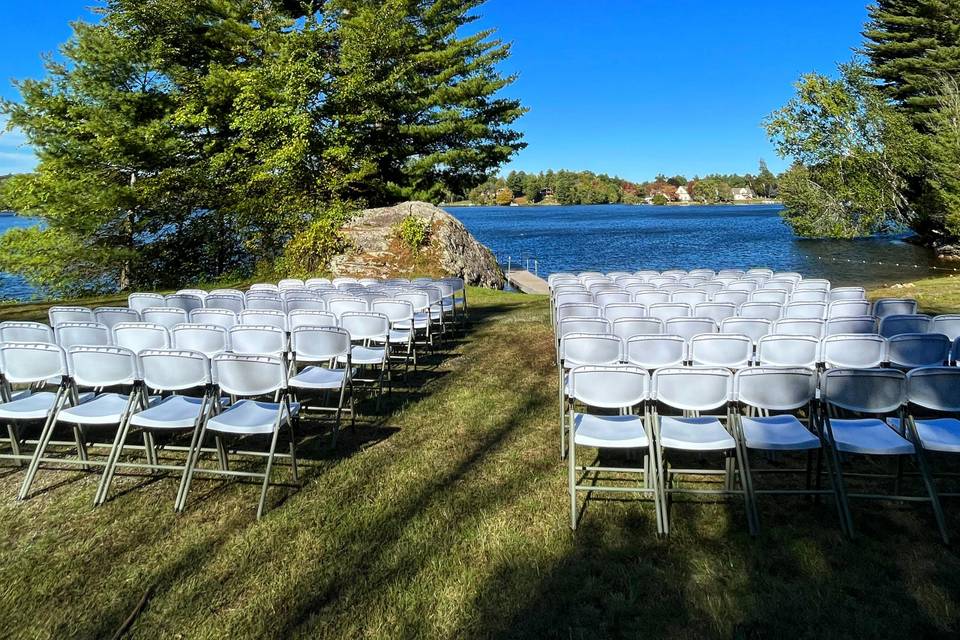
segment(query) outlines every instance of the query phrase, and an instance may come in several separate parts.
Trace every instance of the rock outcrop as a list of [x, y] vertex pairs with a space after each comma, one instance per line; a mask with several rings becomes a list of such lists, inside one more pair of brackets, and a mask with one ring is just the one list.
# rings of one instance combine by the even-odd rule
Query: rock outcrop
[[[392, 206], [364, 210], [358, 213], [341, 230], [350, 247], [346, 252], [333, 258], [330, 264], [330, 271], [337, 276], [370, 277], [384, 278], [420, 275], [462, 277], [467, 284], [500, 289], [505, 285], [505, 277], [492, 252], [476, 240], [460, 221], [440, 208], [428, 203], [413, 201]], [[415, 250], [398, 238], [397, 228], [410, 215], [425, 223], [428, 234], [424, 245]]]

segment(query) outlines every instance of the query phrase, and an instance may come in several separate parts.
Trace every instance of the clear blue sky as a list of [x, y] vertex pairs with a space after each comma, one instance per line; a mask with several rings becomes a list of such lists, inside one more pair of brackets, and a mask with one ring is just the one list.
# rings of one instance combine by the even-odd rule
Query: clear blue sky
[[[520, 76], [507, 95], [520, 97], [531, 111], [517, 123], [529, 145], [504, 170], [589, 169], [640, 181], [659, 173], [754, 172], [761, 156], [777, 172], [787, 165], [775, 155], [760, 126], [761, 118], [790, 98], [793, 83], [803, 71], [833, 72], [836, 62], [848, 59], [859, 44], [866, 15], [865, 0], [592, 0], [489, 0], [481, 9], [480, 27], [496, 27], [500, 38], [513, 43], [513, 53], [502, 69]], [[42, 3], [4, 2], [4, 18], [0, 23], [0, 96], [17, 99], [9, 79], [42, 76], [41, 53], [53, 51], [70, 36], [69, 20], [92, 17], [87, 9], [97, 0], [46, 0]], [[31, 170], [35, 160], [17, 134], [0, 135], [0, 173]]]

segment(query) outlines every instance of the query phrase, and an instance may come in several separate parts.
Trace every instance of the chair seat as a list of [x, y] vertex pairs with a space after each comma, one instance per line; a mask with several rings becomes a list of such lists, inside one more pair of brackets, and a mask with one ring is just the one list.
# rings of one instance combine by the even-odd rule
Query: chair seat
[[[351, 353], [352, 364], [357, 365], [382, 364], [385, 360], [386, 349], [382, 347], [368, 347], [359, 345], [353, 347]], [[336, 360], [341, 363], [346, 363], [346, 356], [341, 356]]]
[[574, 417], [574, 442], [578, 445], [600, 448], [634, 448], [647, 447], [649, 443], [645, 432], [643, 420], [640, 416], [624, 415], [606, 416], [578, 413]]
[[289, 387], [308, 389], [338, 389], [342, 386], [345, 376], [345, 370], [330, 369], [317, 366], [309, 366], [296, 375], [289, 379]]
[[684, 417], [660, 416], [660, 442], [664, 448], [701, 451], [715, 451], [733, 449], [736, 445], [735, 440], [726, 430], [718, 419], [714, 417]]
[[820, 447], [820, 440], [813, 434], [793, 415], [779, 415], [768, 417], [741, 417], [741, 423], [747, 448], [766, 450], [779, 450], [784, 451], [816, 449]]
[[[413, 329], [426, 329], [430, 326], [431, 320], [429, 316], [425, 313], [415, 313], [412, 322]], [[402, 330], [411, 328], [411, 321], [401, 321], [394, 324], [395, 328]]]
[[[391, 329], [389, 332], [388, 339], [391, 344], [407, 344], [411, 339], [411, 333], [409, 329], [404, 330], [396, 329]], [[381, 339], [376, 341], [383, 343], [383, 340]]]
[[914, 453], [914, 445], [897, 433], [883, 421], [878, 419], [868, 418], [866, 419], [831, 419], [831, 425], [835, 442], [838, 450], [843, 452], [872, 455], [902, 455]]
[[119, 424], [129, 401], [129, 395], [117, 393], [102, 393], [92, 399], [78, 405], [64, 409], [59, 413], [58, 421], [82, 425], [104, 425]]
[[[915, 419], [917, 433], [924, 448], [928, 450], [949, 453], [960, 453], [960, 420], [953, 418], [937, 418], [933, 419]], [[889, 423], [896, 428], [899, 428], [900, 423], [899, 419], [889, 419]]]
[[131, 425], [141, 428], [150, 429], [192, 429], [200, 415], [202, 399], [192, 397], [175, 395], [164, 398], [153, 406], [133, 415], [131, 419]]
[[[54, 405], [56, 394], [52, 392], [34, 392], [26, 391], [15, 394], [10, 402], [0, 404], [0, 420], [43, 420], [47, 418]], [[87, 392], [79, 395], [80, 404], [93, 398], [95, 394]]]
[[[240, 400], [222, 413], [211, 418], [207, 423], [207, 429], [214, 432], [238, 435], [245, 435], [268, 434], [273, 432], [278, 413], [282, 405], [278, 403], [249, 400]], [[300, 403], [291, 402], [290, 404], [293, 415], [299, 413]]]

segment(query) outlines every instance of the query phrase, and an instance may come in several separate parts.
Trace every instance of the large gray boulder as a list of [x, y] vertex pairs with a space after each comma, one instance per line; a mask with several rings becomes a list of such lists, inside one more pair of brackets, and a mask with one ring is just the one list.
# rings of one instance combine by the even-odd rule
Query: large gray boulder
[[[341, 230], [350, 247], [346, 252], [333, 258], [329, 270], [336, 276], [370, 277], [385, 278], [415, 275], [452, 276], [463, 278], [467, 284], [500, 289], [505, 286], [505, 277], [492, 252], [476, 240], [460, 221], [439, 207], [426, 202], [412, 201], [391, 206], [364, 210], [357, 213]], [[426, 222], [429, 233], [427, 243], [416, 252], [397, 237], [397, 227], [409, 215]]]

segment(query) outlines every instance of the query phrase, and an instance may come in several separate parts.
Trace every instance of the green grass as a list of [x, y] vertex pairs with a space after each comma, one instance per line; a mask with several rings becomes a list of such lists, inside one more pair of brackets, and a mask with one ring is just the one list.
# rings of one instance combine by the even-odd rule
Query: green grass
[[[400, 392], [383, 417], [344, 431], [336, 452], [329, 451], [322, 424], [305, 424], [303, 489], [272, 488], [266, 518], [254, 521], [258, 487], [198, 479], [185, 515], [171, 513], [177, 484], [172, 478], [120, 477], [108, 504], [92, 508], [97, 476], [79, 471], [41, 471], [35, 486], [39, 493], [22, 504], [13, 499], [23, 472], [6, 468], [0, 475], [0, 636], [22, 638], [109, 638], [147, 593], [147, 601], [128, 634], [136, 638], [471, 638], [956, 637], [960, 630], [960, 562], [954, 550], [939, 543], [929, 508], [890, 504], [855, 504], [853, 513], [861, 536], [851, 543], [841, 536], [833, 507], [799, 498], [761, 502], [762, 535], [749, 538], [743, 510], [738, 503], [674, 504], [670, 538], [657, 540], [652, 505], [634, 500], [592, 500], [575, 535], [569, 531], [565, 470], [557, 454], [556, 381], [547, 303], [543, 297], [470, 290], [473, 326], [470, 334], [427, 361], [408, 396]], [[957, 501], [946, 503], [951, 534], [960, 539]], [[42, 308], [3, 308], [0, 315], [44, 316]]]

